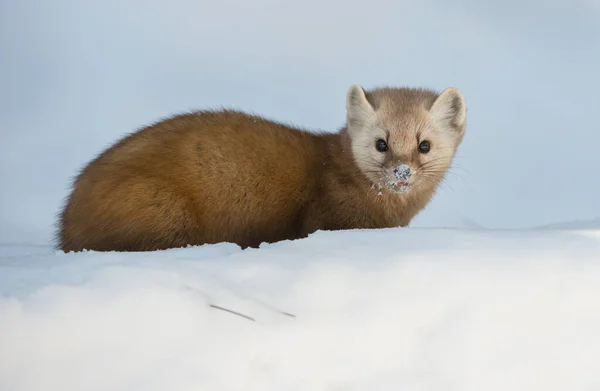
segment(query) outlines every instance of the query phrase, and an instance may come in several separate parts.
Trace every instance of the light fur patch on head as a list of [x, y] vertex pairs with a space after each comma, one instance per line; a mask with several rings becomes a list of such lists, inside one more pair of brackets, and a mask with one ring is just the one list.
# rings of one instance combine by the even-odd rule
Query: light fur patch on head
[[381, 155], [373, 153], [375, 142], [379, 139], [385, 139], [387, 136], [384, 130], [376, 126], [377, 120], [377, 116], [375, 110], [371, 104], [367, 99], [364, 89], [358, 85], [352, 85], [347, 92], [346, 104], [347, 114], [347, 128], [352, 140], [351, 148], [353, 153], [354, 158], [359, 168], [364, 172], [372, 172], [374, 166], [380, 165], [383, 161]]

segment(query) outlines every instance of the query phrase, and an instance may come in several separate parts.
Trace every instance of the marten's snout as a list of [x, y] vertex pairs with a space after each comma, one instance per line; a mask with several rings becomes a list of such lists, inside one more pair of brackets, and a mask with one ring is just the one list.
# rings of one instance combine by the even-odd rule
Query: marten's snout
[[394, 168], [393, 168], [392, 172], [394, 176], [398, 181], [403, 182], [407, 182], [413, 174], [413, 169], [407, 165], [403, 164], [402, 164]]

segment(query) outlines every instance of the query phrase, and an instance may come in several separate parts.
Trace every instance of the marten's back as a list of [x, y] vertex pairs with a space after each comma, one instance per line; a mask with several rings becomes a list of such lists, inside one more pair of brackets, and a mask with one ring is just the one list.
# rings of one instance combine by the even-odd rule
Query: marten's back
[[326, 139], [257, 117], [232, 111], [194, 113], [176, 116], [143, 129], [123, 139], [92, 161], [75, 180], [73, 191], [60, 218], [59, 243], [64, 251], [88, 249], [95, 250], [141, 251], [225, 241], [238, 243], [243, 246], [255, 246], [264, 241], [274, 241], [306, 235], [303, 218], [318, 192], [318, 180], [326, 155], [323, 150]]

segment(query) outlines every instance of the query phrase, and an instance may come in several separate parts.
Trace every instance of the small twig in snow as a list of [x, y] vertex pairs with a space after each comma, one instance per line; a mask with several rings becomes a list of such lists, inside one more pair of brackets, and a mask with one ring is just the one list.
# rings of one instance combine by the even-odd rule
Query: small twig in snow
[[255, 321], [255, 319], [251, 317], [229, 309], [212, 304], [209, 304], [210, 307], [234, 314], [249, 320], [251, 321]]

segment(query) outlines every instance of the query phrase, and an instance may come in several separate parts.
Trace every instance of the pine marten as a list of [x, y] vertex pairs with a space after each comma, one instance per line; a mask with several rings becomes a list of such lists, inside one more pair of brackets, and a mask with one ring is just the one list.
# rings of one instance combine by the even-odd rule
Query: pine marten
[[318, 230], [337, 230], [367, 228], [404, 227], [427, 205], [447, 171], [464, 136], [466, 124], [466, 102], [457, 88], [448, 88], [439, 94], [427, 89], [381, 87], [366, 92], [361, 86], [352, 85], [346, 95], [346, 124], [335, 133], [306, 131], [254, 115], [232, 110], [200, 111], [176, 115], [145, 127], [121, 139], [90, 162], [74, 180], [72, 191], [59, 217], [58, 247], [64, 251], [92, 250], [103, 251], [146, 251], [230, 241], [244, 248], [273, 242], [303, 238]]

